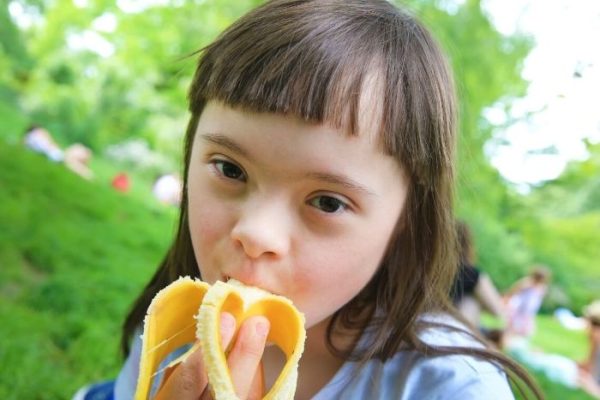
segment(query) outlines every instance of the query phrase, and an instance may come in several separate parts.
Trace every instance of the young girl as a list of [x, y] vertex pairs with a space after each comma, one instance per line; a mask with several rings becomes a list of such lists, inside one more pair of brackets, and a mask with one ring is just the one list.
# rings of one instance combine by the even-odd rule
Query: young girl
[[[277, 0], [268, 2], [240, 19], [202, 52], [189, 94], [191, 117], [186, 135], [184, 185], [178, 232], [171, 249], [136, 302], [124, 325], [123, 345], [129, 356], [115, 386], [116, 399], [130, 398], [135, 388], [140, 349], [139, 330], [151, 299], [162, 288], [182, 275], [198, 277], [209, 283], [232, 278], [290, 298], [306, 316], [307, 342], [299, 367], [297, 399], [354, 399], [513, 398], [501, 363], [522, 374], [515, 365], [474, 338], [449, 312], [448, 294], [457, 266], [452, 208], [455, 108], [454, 89], [447, 63], [430, 34], [414, 18], [384, 0]], [[281, 361], [275, 348], [264, 345], [269, 322], [260, 316], [245, 321], [227, 359], [239, 398], [259, 398], [276, 378]], [[197, 399], [207, 395], [207, 382], [200, 356], [196, 354], [158, 380], [156, 399]], [[222, 339], [229, 342], [234, 328], [231, 315], [222, 314]]]

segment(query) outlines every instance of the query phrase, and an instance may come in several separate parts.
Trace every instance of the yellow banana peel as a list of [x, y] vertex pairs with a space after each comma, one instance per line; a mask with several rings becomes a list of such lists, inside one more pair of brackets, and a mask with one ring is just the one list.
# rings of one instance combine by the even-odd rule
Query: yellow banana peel
[[220, 337], [220, 312], [230, 312], [236, 320], [236, 332], [246, 318], [256, 315], [262, 315], [270, 321], [270, 329], [267, 341], [274, 343], [283, 351], [287, 360], [279, 376], [263, 399], [270, 400], [290, 400], [294, 398], [297, 383], [298, 363], [304, 349], [305, 333], [303, 315], [295, 308], [290, 300], [282, 296], [272, 294], [259, 288], [251, 287], [231, 279], [227, 283], [218, 281], [212, 286], [199, 280], [183, 277], [175, 281], [156, 294], [150, 305], [144, 323], [144, 330], [142, 338], [142, 351], [135, 400], [148, 400], [153, 378], [162, 360], [177, 348], [187, 344], [196, 343], [189, 351], [167, 366], [172, 367], [183, 361], [201, 344], [204, 364], [207, 373], [211, 390], [215, 400], [238, 400], [232, 381], [226, 358], [226, 349], [222, 349]]

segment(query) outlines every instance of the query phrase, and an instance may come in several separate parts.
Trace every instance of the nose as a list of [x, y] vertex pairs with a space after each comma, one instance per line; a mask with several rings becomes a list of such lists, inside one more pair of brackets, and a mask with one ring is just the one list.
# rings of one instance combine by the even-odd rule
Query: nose
[[231, 232], [231, 237], [233, 241], [240, 245], [249, 258], [256, 259], [262, 256], [276, 257], [281, 257], [287, 254], [289, 250], [291, 240], [290, 236], [291, 230], [289, 215], [283, 206], [274, 204], [272, 200], [265, 203], [259, 204], [253, 202], [242, 209], [238, 219], [235, 224]]

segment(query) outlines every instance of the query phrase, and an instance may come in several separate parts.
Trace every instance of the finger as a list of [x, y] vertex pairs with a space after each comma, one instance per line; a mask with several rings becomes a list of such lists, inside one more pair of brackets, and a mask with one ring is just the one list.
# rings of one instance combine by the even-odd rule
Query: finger
[[237, 338], [228, 358], [228, 363], [233, 383], [239, 398], [246, 399], [249, 393], [263, 354], [270, 325], [268, 320], [261, 316], [255, 316], [247, 319], [242, 325], [238, 333]]
[[[191, 399], [198, 399], [206, 389], [208, 383], [208, 379], [203, 362], [202, 349], [198, 345], [198, 349], [191, 354], [186, 360], [177, 366], [165, 376], [166, 380], [156, 397], [157, 400], [166, 399], [180, 399], [184, 400]], [[225, 349], [230, 343], [235, 331], [235, 318], [230, 314], [226, 313], [222, 313], [220, 322], [221, 344]]]
[[264, 385], [264, 380], [263, 367], [262, 362], [260, 362], [256, 371], [248, 396], [248, 400], [262, 400], [265, 390]]
[[167, 367], [164, 371], [162, 381], [160, 387], [161, 389], [167, 381], [168, 381], [172, 374], [175, 370], [177, 366], [178, 365], [173, 365], [175, 366]]
[[157, 400], [177, 399], [184, 400], [198, 399], [206, 387], [208, 382], [206, 373], [203, 367], [202, 354], [200, 346], [184, 361], [176, 366], [160, 389], [155, 398]]

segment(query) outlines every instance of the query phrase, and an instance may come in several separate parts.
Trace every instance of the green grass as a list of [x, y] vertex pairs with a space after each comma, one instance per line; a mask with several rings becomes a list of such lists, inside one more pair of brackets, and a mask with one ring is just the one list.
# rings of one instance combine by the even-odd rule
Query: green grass
[[[560, 384], [553, 382], [543, 374], [533, 370], [529, 370], [530, 375], [535, 379], [547, 400], [593, 400], [595, 399], [583, 391], [576, 389], [572, 389]], [[514, 391], [517, 400], [524, 399], [515, 389]], [[533, 398], [531, 395], [529, 398]]]
[[18, 95], [13, 91], [0, 83], [0, 140], [12, 143], [16, 143], [20, 141], [25, 130], [29, 123], [27, 119], [18, 106]]
[[[548, 354], [564, 356], [576, 361], [583, 360], [587, 354], [588, 348], [587, 333], [584, 331], [576, 331], [567, 329], [560, 324], [555, 318], [549, 315], [538, 315], [536, 319], [536, 329], [534, 334], [530, 340], [530, 350], [541, 351]], [[555, 399], [566, 400], [592, 400], [593, 398], [583, 391], [567, 387], [559, 383], [554, 382], [541, 371], [537, 371], [524, 365], [530, 374], [537, 382], [547, 399], [551, 400]], [[497, 328], [501, 327], [501, 322], [488, 314], [483, 314], [482, 319], [483, 325], [490, 328]], [[514, 389], [517, 399], [524, 398]]]
[[[576, 361], [583, 360], [587, 354], [588, 348], [588, 341], [586, 331], [579, 331], [569, 330], [564, 327], [554, 318], [548, 315], [539, 315], [536, 319], [536, 329], [535, 333], [531, 339], [531, 347], [534, 349], [542, 350], [546, 353], [560, 355], [564, 356]], [[580, 390], [569, 388], [551, 381], [545, 374], [529, 369], [530, 373], [535, 377], [548, 399], [583, 400], [591, 400], [594, 398]]]
[[582, 360], [586, 357], [588, 350], [588, 340], [586, 331], [578, 331], [570, 330], [564, 327], [554, 318], [548, 315], [539, 315], [536, 320], [536, 331], [531, 341], [532, 347], [542, 349], [546, 352], [565, 356], [575, 360]]
[[134, 296], [152, 273], [172, 238], [176, 212], [159, 204], [152, 198], [149, 187], [144, 198], [141, 185], [139, 192], [125, 195], [114, 191], [105, 176], [97, 176], [93, 182], [85, 181], [65, 168], [62, 164], [55, 164], [18, 146], [2, 143], [0, 151], [0, 322], [0, 399], [68, 399], [80, 385], [93, 381], [113, 377], [118, 371], [121, 361], [118, 354], [120, 324]]
[[[561, 355], [576, 360], [582, 360], [586, 357], [588, 349], [587, 334], [584, 330], [570, 330], [561, 325], [557, 319], [550, 315], [542, 315], [537, 315], [536, 322], [536, 329], [530, 341], [531, 347], [537, 349], [543, 349], [544, 352], [548, 353]], [[485, 312], [482, 316], [482, 325], [489, 328], [501, 328], [502, 324], [499, 320]]]

